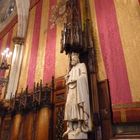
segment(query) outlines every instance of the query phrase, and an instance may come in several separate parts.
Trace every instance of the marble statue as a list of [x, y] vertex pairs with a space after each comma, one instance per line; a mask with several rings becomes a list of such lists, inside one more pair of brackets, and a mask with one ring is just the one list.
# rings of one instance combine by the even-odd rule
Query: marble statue
[[64, 131], [63, 137], [71, 132], [73, 132], [73, 135], [77, 135], [82, 132], [85, 133], [86, 133], [91, 130], [91, 117], [90, 113], [89, 96], [89, 90], [88, 86], [87, 73], [86, 66], [84, 63], [80, 63], [79, 58], [79, 54], [77, 53], [72, 53], [71, 56], [71, 65], [72, 67], [68, 74], [67, 74], [65, 78], [66, 78], [67, 94], [67, 98], [65, 106], [65, 110], [64, 119], [67, 123], [67, 129], [65, 133]]

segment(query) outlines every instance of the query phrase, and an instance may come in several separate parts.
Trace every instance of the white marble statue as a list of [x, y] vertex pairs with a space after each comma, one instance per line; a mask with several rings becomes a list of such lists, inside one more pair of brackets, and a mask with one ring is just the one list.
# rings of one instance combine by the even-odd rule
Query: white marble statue
[[67, 121], [67, 129], [65, 133], [64, 131], [63, 138], [66, 134], [67, 135], [72, 132], [73, 132], [74, 135], [77, 135], [82, 132], [85, 133], [86, 133], [91, 130], [91, 118], [90, 114], [89, 95], [89, 90], [88, 86], [87, 73], [86, 66], [84, 63], [80, 63], [79, 60], [79, 54], [77, 53], [72, 53], [71, 56], [71, 63], [72, 67], [68, 74], [66, 76], [66, 85], [68, 89], [67, 92], [67, 98], [65, 107], [65, 111], [64, 120]]

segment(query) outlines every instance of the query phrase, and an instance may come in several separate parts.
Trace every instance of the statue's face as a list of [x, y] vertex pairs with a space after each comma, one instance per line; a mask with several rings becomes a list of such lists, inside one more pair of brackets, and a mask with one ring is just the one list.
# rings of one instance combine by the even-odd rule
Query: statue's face
[[79, 62], [79, 60], [78, 56], [72, 56], [71, 59], [71, 65], [74, 66]]

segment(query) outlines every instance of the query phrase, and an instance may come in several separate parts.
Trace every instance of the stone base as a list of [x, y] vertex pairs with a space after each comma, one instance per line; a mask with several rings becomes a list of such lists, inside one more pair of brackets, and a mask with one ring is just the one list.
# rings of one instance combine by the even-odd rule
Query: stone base
[[74, 131], [70, 132], [68, 135], [68, 139], [71, 140], [88, 140], [88, 136], [87, 133], [84, 133], [82, 132], [77, 135], [74, 135]]

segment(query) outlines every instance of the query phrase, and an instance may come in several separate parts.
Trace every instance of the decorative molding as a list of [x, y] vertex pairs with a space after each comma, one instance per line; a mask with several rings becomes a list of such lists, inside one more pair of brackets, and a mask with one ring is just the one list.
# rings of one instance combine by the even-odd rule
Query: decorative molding
[[13, 40], [14, 44], [24, 45], [22, 44], [24, 44], [24, 40], [26, 39], [19, 37], [14, 37]]
[[137, 103], [124, 104], [112, 104], [113, 109], [127, 108], [140, 108], [140, 102], [135, 102]]
[[134, 122], [132, 123], [140, 122], [140, 108], [122, 108], [118, 109], [113, 109], [113, 123], [129, 123]]

